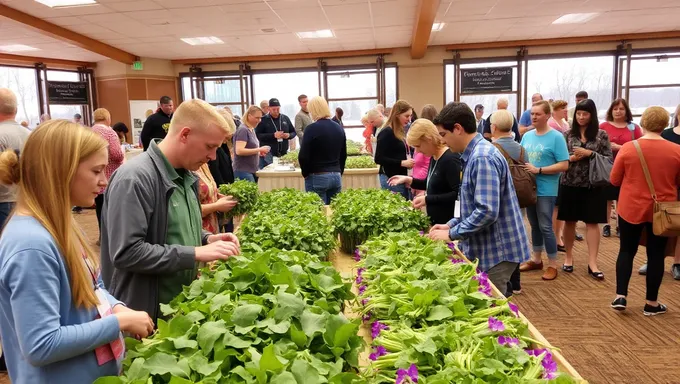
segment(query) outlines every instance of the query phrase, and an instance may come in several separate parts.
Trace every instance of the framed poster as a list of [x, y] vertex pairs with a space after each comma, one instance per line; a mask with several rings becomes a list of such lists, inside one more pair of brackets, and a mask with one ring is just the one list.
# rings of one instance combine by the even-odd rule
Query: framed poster
[[155, 113], [159, 106], [159, 102], [156, 100], [130, 100], [130, 113], [131, 123], [130, 127], [132, 138], [132, 144], [136, 144], [140, 143], [140, 136], [144, 123], [147, 119], [147, 115]]
[[513, 84], [513, 73], [514, 67], [488, 67], [486, 68], [474, 68], [460, 69], [461, 73], [461, 94], [499, 93], [506, 92], [512, 92]]
[[88, 82], [49, 81], [47, 82], [47, 92], [49, 104], [60, 105], [89, 105]]

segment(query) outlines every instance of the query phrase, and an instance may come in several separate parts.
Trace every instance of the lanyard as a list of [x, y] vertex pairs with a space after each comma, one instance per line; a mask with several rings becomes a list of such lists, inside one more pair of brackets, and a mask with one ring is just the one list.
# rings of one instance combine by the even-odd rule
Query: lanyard
[[271, 122], [275, 129], [275, 131], [282, 131], [282, 123], [281, 121], [282, 119], [280, 114], [279, 119], [279, 125], [278, 130], [275, 123], [274, 122], [274, 118], [270, 116]]
[[426, 192], [429, 192], [429, 185], [432, 177], [436, 169], [438, 162], [439, 159], [441, 159], [441, 155], [440, 158], [435, 160], [434, 164], [431, 170], [429, 171], [428, 172], [426, 183]]

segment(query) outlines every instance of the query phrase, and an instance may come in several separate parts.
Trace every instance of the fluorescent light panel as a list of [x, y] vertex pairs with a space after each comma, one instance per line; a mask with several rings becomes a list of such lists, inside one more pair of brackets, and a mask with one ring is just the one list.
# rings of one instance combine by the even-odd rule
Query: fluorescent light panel
[[334, 33], [330, 30], [328, 29], [324, 29], [326, 30], [322, 30], [303, 32], [296, 32], [297, 36], [301, 39], [306, 39], [327, 38], [332, 38], [334, 37]]
[[435, 22], [437, 23], [433, 23], [432, 27], [432, 31], [441, 31], [446, 24], [442, 22]]
[[79, 6], [92, 5], [97, 4], [95, 0], [36, 0], [37, 2], [52, 8], [59, 7], [66, 7]]
[[594, 18], [600, 14], [598, 13], [573, 13], [571, 14], [566, 14], [555, 20], [552, 24], [573, 24], [584, 23]]
[[224, 44], [224, 43], [220, 38], [212, 36], [208, 37], [204, 37], [186, 38], [181, 38], [181, 40], [188, 44], [193, 45], [207, 45]]
[[21, 44], [10, 44], [12, 45], [8, 45], [0, 46], [0, 51], [9, 52], [18, 52], [33, 51], [40, 50], [37, 48]]

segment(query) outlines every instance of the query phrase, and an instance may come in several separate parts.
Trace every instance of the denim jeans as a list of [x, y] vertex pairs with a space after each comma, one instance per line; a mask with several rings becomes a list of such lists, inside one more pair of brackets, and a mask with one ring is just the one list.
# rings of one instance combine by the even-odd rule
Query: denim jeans
[[557, 256], [557, 243], [552, 224], [552, 216], [556, 201], [556, 197], [550, 196], [538, 196], [536, 205], [527, 208], [527, 214], [531, 227], [531, 234], [533, 249], [534, 252], [542, 252], [544, 248], [549, 259], [554, 260]]
[[240, 180], [247, 180], [253, 182], [257, 182], [257, 178], [255, 174], [247, 172], [241, 171], [234, 171], [234, 175], [235, 179]]
[[316, 174], [312, 174], [305, 178], [305, 188], [306, 192], [313, 192], [319, 195], [325, 205], [330, 204], [332, 198], [342, 191], [342, 180], [340, 172], [332, 172], [334, 173]]
[[0, 203], [0, 229], [3, 227], [7, 220], [14, 206], [14, 202], [2, 202], [4, 203]]
[[411, 200], [410, 192], [409, 188], [402, 184], [395, 186], [390, 186], [388, 183], [389, 177], [384, 174], [379, 174], [379, 178], [380, 184], [382, 189], [385, 189], [393, 192], [398, 193], [403, 196], [407, 200]]
[[259, 158], [259, 169], [262, 169], [269, 165], [273, 163], [273, 154], [270, 152], [266, 154], [266, 155]]

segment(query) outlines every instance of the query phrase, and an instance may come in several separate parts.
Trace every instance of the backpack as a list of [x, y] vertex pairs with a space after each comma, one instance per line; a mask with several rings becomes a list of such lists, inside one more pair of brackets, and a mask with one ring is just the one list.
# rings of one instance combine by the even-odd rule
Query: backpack
[[[496, 143], [492, 143], [503, 155], [508, 163], [510, 172], [516, 192], [520, 208], [523, 208], [536, 205], [537, 199], [537, 195], [536, 176], [524, 168], [524, 162], [513, 159], [503, 148], [502, 146]], [[524, 149], [522, 146], [520, 153], [520, 159], [524, 159]]]

